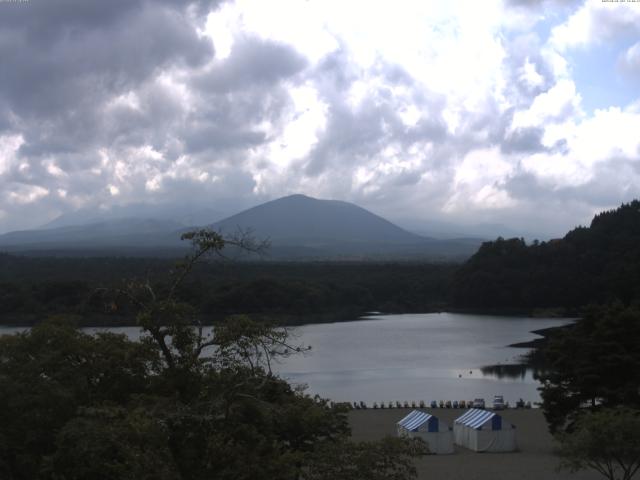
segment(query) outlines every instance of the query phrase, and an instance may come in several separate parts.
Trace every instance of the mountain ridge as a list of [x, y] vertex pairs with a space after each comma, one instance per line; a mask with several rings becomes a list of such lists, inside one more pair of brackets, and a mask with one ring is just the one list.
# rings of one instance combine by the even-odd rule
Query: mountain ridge
[[342, 241], [372, 241], [371, 234], [384, 235], [384, 238], [375, 240], [380, 242], [405, 243], [420, 242], [425, 238], [405, 230], [382, 217], [352, 203], [336, 200], [325, 200], [317, 199], [300, 194], [295, 194], [276, 199], [247, 209], [211, 225], [215, 229], [228, 233], [235, 228], [251, 228], [257, 236], [266, 236], [273, 240], [280, 241], [284, 239], [338, 239]]
[[[320, 200], [299, 193], [270, 201], [247, 209], [207, 226], [230, 236], [239, 230], [250, 230], [256, 239], [270, 239], [272, 247], [268, 253], [271, 258], [281, 260], [325, 260], [338, 259], [355, 260], [370, 259], [455, 258], [469, 257], [481, 243], [474, 239], [445, 240], [419, 236], [401, 228], [388, 220], [352, 203], [336, 200]], [[185, 227], [183, 223], [149, 218], [119, 218], [96, 223], [11, 232], [0, 236], [0, 248], [11, 252], [48, 251], [54, 252], [91, 251], [117, 252], [118, 256], [128, 251], [135, 257], [145, 250], [152, 255], [155, 250], [164, 249], [171, 255], [181, 255], [188, 246], [180, 241], [181, 233], [199, 226]]]

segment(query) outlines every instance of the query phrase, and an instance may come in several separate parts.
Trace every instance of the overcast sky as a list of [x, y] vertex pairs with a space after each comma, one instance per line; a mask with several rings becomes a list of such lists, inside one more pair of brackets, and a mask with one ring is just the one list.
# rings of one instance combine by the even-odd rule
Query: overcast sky
[[0, 231], [34, 227], [72, 210], [138, 203], [192, 202], [227, 212], [293, 193], [351, 201], [402, 224], [415, 226], [425, 219], [467, 224], [490, 222], [551, 236], [589, 220], [593, 213], [640, 196], [640, 3], [514, 0], [427, 1], [261, 0], [214, 1], [156, 0], [0, 0]]

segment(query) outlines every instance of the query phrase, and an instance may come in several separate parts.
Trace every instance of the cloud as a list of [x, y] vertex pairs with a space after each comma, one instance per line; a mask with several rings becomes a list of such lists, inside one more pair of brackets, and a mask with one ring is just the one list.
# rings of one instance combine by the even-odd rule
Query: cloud
[[588, 0], [579, 8], [563, 23], [552, 29], [550, 43], [560, 50], [583, 47], [595, 44], [600, 44], [617, 38], [640, 33], [640, 10], [637, 5], [632, 2], [604, 2], [600, 0]]
[[[546, 1], [375, 2], [367, 7], [331, 0], [283, 0], [278, 9], [264, 1], [94, 0], [32, 0], [27, 3], [0, 2], [0, 183], [3, 198], [0, 230], [37, 226], [64, 212], [126, 204], [182, 202], [224, 205], [227, 211], [294, 192], [353, 201], [395, 219], [509, 222], [513, 228], [524, 228], [539, 220], [541, 231], [551, 232], [633, 193], [638, 184], [640, 109], [630, 104], [585, 111], [582, 84], [575, 78], [577, 51], [597, 43], [615, 51], [620, 72], [637, 79], [639, 45], [628, 42], [640, 23], [640, 9], [597, 2]], [[536, 201], [558, 217], [545, 220]], [[613, 194], [605, 194], [616, 182], [625, 186]]]
[[624, 75], [636, 81], [640, 81], [640, 41], [631, 46], [619, 56], [618, 63], [618, 67]]
[[194, 80], [195, 85], [201, 89], [223, 93], [240, 89], [260, 87], [264, 88], [274, 84], [283, 79], [288, 79], [303, 69], [307, 63], [306, 59], [291, 46], [249, 37], [241, 39], [235, 43], [229, 57], [215, 64], [206, 72]]

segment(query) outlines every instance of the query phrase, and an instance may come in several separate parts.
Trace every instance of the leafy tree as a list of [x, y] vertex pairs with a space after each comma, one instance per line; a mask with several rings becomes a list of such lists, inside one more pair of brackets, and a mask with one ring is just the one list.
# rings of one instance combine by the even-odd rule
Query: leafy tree
[[317, 450], [309, 467], [302, 476], [306, 480], [357, 480], [361, 479], [378, 480], [402, 480], [416, 475], [416, 469], [412, 457], [428, 454], [427, 445], [420, 439], [408, 440], [388, 437], [378, 442], [365, 442], [342, 444], [327, 444]]
[[584, 409], [592, 410], [604, 407], [629, 406], [640, 407], [640, 316], [640, 311], [633, 307], [626, 308], [618, 304], [608, 307], [594, 307], [572, 328], [566, 330], [553, 337], [543, 351], [546, 367], [539, 376], [543, 410], [552, 432], [571, 429], [574, 422]]
[[623, 409], [605, 409], [595, 412], [585, 414], [578, 419], [573, 432], [564, 434], [559, 437], [561, 444], [559, 453], [563, 459], [561, 467], [575, 472], [584, 469], [592, 469], [598, 472], [609, 480], [630, 480], [640, 470], [640, 410]]
[[117, 479], [136, 480], [176, 480], [180, 479], [166, 440], [169, 434], [167, 426], [142, 409], [127, 410], [120, 407], [84, 408], [61, 429], [56, 438], [55, 452], [47, 461], [43, 470], [54, 478], [105, 480]]
[[53, 452], [56, 434], [76, 413], [80, 406], [107, 403], [125, 403], [133, 396], [147, 391], [158, 359], [156, 353], [146, 345], [129, 341], [124, 336], [105, 333], [91, 336], [78, 331], [67, 319], [55, 318], [35, 327], [31, 331], [16, 335], [0, 337], [0, 433], [0, 464], [4, 463], [10, 471], [22, 472], [22, 476], [15, 473], [16, 478], [36, 478], [44, 458]]
[[415, 476], [409, 459], [425, 451], [409, 441], [395, 440], [365, 446], [350, 442], [345, 409], [330, 407], [326, 400], [308, 396], [275, 375], [270, 368], [276, 358], [304, 351], [305, 347], [291, 344], [287, 330], [253, 322], [248, 317], [236, 316], [214, 326], [210, 335], [199, 325], [195, 309], [179, 299], [176, 293], [196, 264], [208, 253], [219, 254], [228, 245], [256, 251], [260, 248], [245, 238], [229, 239], [205, 230], [184, 235], [194, 246], [194, 252], [172, 272], [171, 281], [160, 289], [147, 281], [130, 282], [110, 295], [110, 302], [126, 300], [135, 311], [144, 335], [138, 343], [114, 334], [89, 335], [78, 330], [66, 319], [53, 319], [22, 334], [0, 338], [0, 471], [8, 480], [74, 480], [151, 478], [164, 480], [245, 479], [267, 478], [289, 480], [328, 478], [321, 472], [334, 471], [339, 479], [392, 478], [399, 480]]

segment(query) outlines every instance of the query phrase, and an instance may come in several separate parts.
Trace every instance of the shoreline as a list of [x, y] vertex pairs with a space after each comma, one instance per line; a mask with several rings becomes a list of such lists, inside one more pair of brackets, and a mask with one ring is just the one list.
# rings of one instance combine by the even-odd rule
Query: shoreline
[[[278, 326], [288, 327], [303, 326], [318, 324], [340, 323], [370, 320], [378, 316], [447, 313], [486, 316], [537, 318], [547, 318], [543, 316], [520, 313], [477, 311], [453, 309], [434, 309], [418, 312], [411, 311], [403, 312], [379, 312], [347, 310], [311, 315], [282, 314], [278, 315], [270, 315], [254, 313], [239, 314], [248, 316], [257, 321], [269, 321]], [[48, 318], [60, 316], [71, 319], [81, 328], [138, 327], [133, 316], [117, 316], [92, 314], [88, 316], [76, 313], [55, 313], [53, 314], [0, 314], [0, 327], [15, 328], [32, 327]], [[538, 348], [538, 343], [544, 341], [555, 332], [569, 326], [561, 326], [529, 331], [543, 337], [542, 339], [535, 339], [525, 342], [518, 342], [506, 346], [514, 348]], [[206, 321], [201, 322], [203, 326], [212, 326], [231, 315], [223, 314], [221, 315], [209, 315]], [[549, 315], [548, 318], [574, 320], [575, 317]], [[199, 326], [195, 322], [193, 326]]]
[[[419, 480], [509, 480], [513, 479], [526, 480], [594, 480], [601, 478], [596, 472], [584, 471], [573, 473], [555, 470], [560, 461], [554, 453], [556, 442], [549, 433], [543, 413], [540, 409], [509, 409], [498, 413], [515, 426], [518, 450], [510, 453], [478, 453], [456, 446], [453, 455], [428, 455], [415, 460]], [[355, 441], [367, 441], [378, 440], [387, 435], [396, 436], [396, 423], [413, 409], [401, 409], [355, 410], [348, 412], [349, 424], [352, 430], [351, 438]], [[451, 427], [455, 419], [467, 410], [461, 409], [426, 409], [421, 410], [432, 414]]]
[[[543, 338], [536, 338], [529, 341], [514, 343], [507, 346], [513, 348], [534, 349], [538, 349], [546, 345], [549, 340], [556, 334], [569, 329], [573, 327], [576, 322], [565, 325], [529, 331], [532, 333], [538, 335]], [[570, 318], [576, 320], [578, 319]]]

